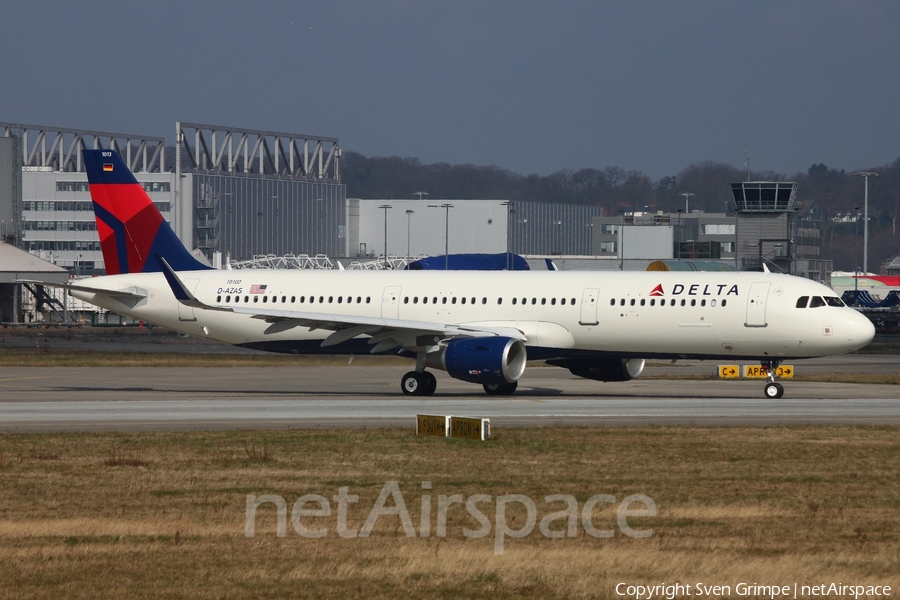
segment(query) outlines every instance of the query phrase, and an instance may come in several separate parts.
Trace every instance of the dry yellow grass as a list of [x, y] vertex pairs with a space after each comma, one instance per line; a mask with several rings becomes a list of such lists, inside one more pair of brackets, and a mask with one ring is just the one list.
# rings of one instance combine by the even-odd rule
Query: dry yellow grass
[[[735, 584], [741, 581], [777, 584], [836, 582], [900, 585], [900, 427], [676, 428], [678, 427], [501, 429], [486, 443], [417, 438], [408, 430], [292, 431], [21, 435], [0, 435], [0, 596], [89, 598], [354, 597], [614, 598], [617, 582]], [[655, 529], [650, 539], [586, 537], [579, 523], [578, 538], [546, 539], [536, 530], [525, 539], [507, 539], [503, 555], [493, 553], [493, 538], [472, 539], [462, 536], [462, 527], [477, 528], [477, 522], [458, 506], [449, 512], [447, 538], [435, 538], [437, 495], [524, 494], [536, 500], [540, 518], [559, 507], [542, 503], [547, 494], [572, 494], [581, 503], [593, 494], [646, 494], [657, 502], [658, 516], [632, 519], [634, 527]], [[329, 528], [328, 537], [308, 540], [288, 528], [286, 537], [276, 537], [273, 505], [260, 507], [253, 539], [244, 536], [246, 495], [279, 494], [289, 506], [305, 493], [332, 497], [342, 485], [361, 498], [348, 512], [348, 527], [360, 529], [385, 481], [398, 481], [415, 527], [419, 528], [421, 494], [432, 494], [431, 537], [407, 539], [397, 516], [380, 517], [370, 538], [342, 539], [335, 534], [335, 516], [304, 520], [304, 525]], [[594, 514], [597, 527], [616, 527], [610, 505]], [[507, 519], [513, 526], [524, 521], [524, 511], [512, 504]], [[493, 523], [492, 505], [481, 505]], [[432, 481], [432, 489], [423, 493], [422, 481]], [[109, 457], [130, 457], [124, 464]]]

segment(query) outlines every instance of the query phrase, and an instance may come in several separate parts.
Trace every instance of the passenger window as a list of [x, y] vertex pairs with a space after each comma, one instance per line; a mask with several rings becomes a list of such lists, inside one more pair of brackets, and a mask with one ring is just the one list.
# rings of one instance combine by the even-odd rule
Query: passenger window
[[726, 306], [727, 302], [726, 298], [725, 300], [724, 298], [721, 303], [721, 306], [724, 307]]
[[691, 307], [696, 306], [696, 299], [692, 299], [691, 302]]
[[613, 306], [615, 305], [615, 300], [613, 297], [610, 302], [610, 305]]
[[318, 300], [319, 303], [324, 303], [324, 296], [320, 296]]
[[812, 308], [822, 307], [826, 305], [826, 304], [823, 298], [817, 296], [812, 298], [809, 307]]
[[546, 298], [542, 298], [541, 301], [541, 305], [546, 305]]
[[517, 304], [517, 299], [518, 298], [514, 297], [512, 299], [512, 304], [515, 305]]
[[328, 303], [332, 303], [333, 301], [333, 297], [331, 296], [329, 296], [328, 301]]
[[557, 301], [556, 298], [552, 298], [551, 301], [551, 305], [553, 305], [555, 306]]
[[620, 306], [624, 306], [626, 301], [625, 300], [624, 298], [620, 300]]
[[418, 297], [414, 297], [413, 299], [413, 303], [416, 304], [418, 303]]
[[423, 297], [422, 301], [424, 305], [428, 303], [428, 301], [427, 297]]
[[295, 303], [296, 302], [296, 298], [297, 297], [293, 296], [291, 298], [291, 303]]
[[[503, 299], [500, 297], [498, 297], [497, 303], [498, 305], [502, 305]], [[486, 303], [487, 298], [483, 298], [484, 302], [482, 303]]]
[[455, 297], [454, 296], [451, 300], [451, 304], [456, 304], [457, 302], [457, 298]]
[[636, 301], [633, 297], [630, 301], [630, 306], [634, 306], [636, 302]]
[[701, 301], [701, 306], [706, 306], [706, 300], [704, 299], [702, 300]]
[[[473, 297], [471, 299], [471, 304], [476, 304], [476, 299], [477, 298]], [[485, 301], [486, 303], [486, 299], [485, 297]]]
[[253, 301], [255, 303], [257, 303], [259, 300], [259, 296], [254, 296]]
[[217, 303], [221, 303], [222, 296], [220, 294], [218, 297], [217, 295], [217, 299], [216, 301]]
[[798, 299], [796, 304], [796, 308], [806, 308], [807, 306], [808, 301], [809, 297], [807, 296], [803, 296]]
[[710, 303], [711, 307], [715, 307], [717, 301], [714, 299], [712, 299]]
[[646, 299], [645, 301], [645, 299], [641, 299], [640, 302], [640, 306], [645, 306]]
[[536, 298], [532, 298], [532, 302], [531, 303], [532, 305], [536, 305], [537, 301], [537, 299]]
[[685, 306], [686, 302], [685, 298], [684, 300], [683, 298], [681, 301], [681, 306]]
[[461, 304], [466, 304], [466, 299], [467, 298], [463, 297], [461, 299]]
[[277, 296], [273, 296], [272, 301], [273, 303], [277, 303], [278, 299], [278, 297]]
[[352, 296], [348, 296], [347, 298], [347, 302], [348, 304], [353, 302], [353, 298]]
[[446, 304], [447, 302], [447, 297], [445, 296], [446, 297], [442, 297], [442, 304]]
[[366, 297], [366, 304], [369, 304], [371, 301], [371, 297]]
[[249, 303], [249, 296], [245, 296], [244, 298], [244, 302], [247, 303]]
[[570, 302], [571, 305], [575, 305], [576, 301], [575, 297], [574, 299], [573, 297]]
[[263, 303], [267, 303], [267, 297], [265, 296], [263, 296]]

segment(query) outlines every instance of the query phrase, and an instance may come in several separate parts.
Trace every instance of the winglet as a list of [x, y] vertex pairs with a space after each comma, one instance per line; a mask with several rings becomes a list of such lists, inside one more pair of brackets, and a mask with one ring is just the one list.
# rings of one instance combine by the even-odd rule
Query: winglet
[[180, 279], [166, 260], [166, 259], [159, 255], [156, 255], [156, 258], [159, 262], [163, 273], [174, 295], [181, 303], [193, 306], [197, 306], [199, 304], [196, 299]]

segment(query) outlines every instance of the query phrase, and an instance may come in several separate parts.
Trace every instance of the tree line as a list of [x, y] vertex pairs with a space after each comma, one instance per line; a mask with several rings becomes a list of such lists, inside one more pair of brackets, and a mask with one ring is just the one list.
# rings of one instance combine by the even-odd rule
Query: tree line
[[[726, 163], [706, 161], [691, 164], [679, 172], [655, 181], [641, 171], [612, 166], [574, 170], [564, 169], [548, 175], [521, 175], [496, 166], [456, 165], [445, 163], [422, 164], [418, 159], [397, 157], [367, 157], [353, 151], [344, 151], [341, 161], [341, 180], [347, 187], [347, 197], [370, 199], [413, 198], [420, 191], [428, 192], [428, 199], [499, 199], [583, 204], [602, 207], [605, 215], [616, 215], [631, 211], [674, 212], [685, 207], [684, 193], [689, 193], [689, 209], [710, 212], [726, 212], [732, 203], [730, 183], [747, 180], [748, 172]], [[864, 182], [852, 172], [814, 163], [807, 171], [789, 175], [768, 171], [750, 171], [749, 179], [755, 181], [793, 181], [798, 183], [798, 201], [802, 207], [817, 206], [816, 215], [822, 226], [822, 258], [834, 260], [834, 270], [851, 270], [861, 265], [862, 217], [856, 220], [856, 206], [862, 213]], [[869, 178], [869, 270], [877, 273], [883, 264], [900, 254], [900, 240], [897, 236], [897, 222], [900, 211], [900, 162], [899, 158], [892, 163], [868, 169], [879, 176]]]

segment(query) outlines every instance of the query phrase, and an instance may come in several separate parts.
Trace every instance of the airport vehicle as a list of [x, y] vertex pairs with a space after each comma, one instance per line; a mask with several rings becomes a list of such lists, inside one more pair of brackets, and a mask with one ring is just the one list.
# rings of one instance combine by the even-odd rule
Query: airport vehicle
[[72, 295], [109, 310], [189, 334], [261, 350], [291, 353], [392, 353], [415, 359], [415, 368], [403, 376], [400, 387], [406, 395], [431, 395], [437, 383], [429, 369], [444, 369], [451, 377], [482, 385], [488, 394], [513, 394], [529, 359], [567, 368], [575, 375], [602, 381], [627, 381], [640, 375], [646, 359], [694, 359], [757, 360], [768, 369], [765, 396], [779, 398], [784, 392], [773, 371], [782, 360], [841, 354], [864, 346], [875, 336], [871, 321], [843, 303], [829, 288], [810, 280], [767, 272], [341, 271], [215, 270], [201, 264], [185, 249], [114, 150], [84, 150], [84, 158], [108, 275], [68, 285]]

